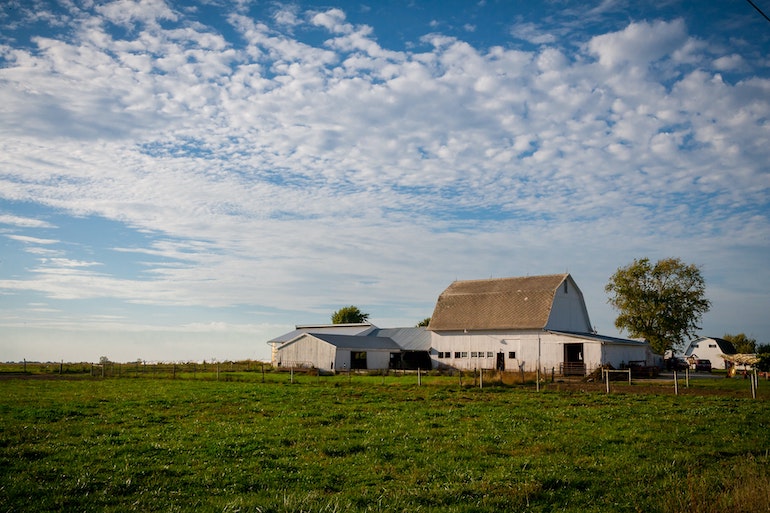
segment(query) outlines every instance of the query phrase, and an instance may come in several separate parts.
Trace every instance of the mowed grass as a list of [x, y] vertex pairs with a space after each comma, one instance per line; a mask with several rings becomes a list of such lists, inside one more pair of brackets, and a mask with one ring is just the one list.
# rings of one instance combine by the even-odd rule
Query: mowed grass
[[767, 400], [735, 397], [558, 390], [551, 384], [539, 393], [529, 388], [492, 386], [481, 389], [438, 380], [433, 384], [338, 377], [322, 380], [305, 376], [293, 384], [283, 382], [250, 382], [155, 379], [2, 380], [0, 393], [0, 511], [253, 511], [257, 512], [322, 511], [401, 511], [454, 512], [547, 511], [741, 512], [770, 511], [770, 418]]

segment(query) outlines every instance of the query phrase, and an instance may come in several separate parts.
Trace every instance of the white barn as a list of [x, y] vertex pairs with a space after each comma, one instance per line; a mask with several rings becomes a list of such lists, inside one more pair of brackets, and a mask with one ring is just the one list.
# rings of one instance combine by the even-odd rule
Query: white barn
[[298, 326], [292, 331], [269, 341], [273, 349], [272, 356], [272, 364], [277, 367], [292, 368], [314, 368], [324, 372], [333, 372], [351, 370], [375, 370], [393, 368], [430, 368], [429, 352], [431, 339], [430, 333], [423, 327], [381, 329], [369, 323], [358, 324], [304, 325]]
[[685, 358], [689, 361], [693, 361], [699, 359], [705, 359], [710, 361], [713, 369], [727, 369], [732, 365], [720, 355], [732, 355], [737, 354], [737, 350], [731, 342], [720, 338], [712, 337], [700, 337], [690, 342], [685, 352]]
[[431, 356], [434, 368], [485, 369], [534, 371], [538, 367], [564, 375], [582, 375], [606, 363], [618, 368], [634, 361], [648, 366], [655, 364], [655, 358], [646, 342], [599, 335], [593, 332], [582, 293], [569, 273], [540, 276], [460, 281], [453, 282], [439, 297], [428, 328], [431, 332]]
[[345, 335], [364, 335], [369, 333], [378, 328], [371, 323], [366, 322], [362, 323], [338, 324], [317, 324], [297, 325], [294, 330], [267, 341], [271, 348], [271, 362], [273, 366], [278, 366], [279, 358], [279, 350], [281, 346], [303, 334], [310, 333], [332, 334]]
[[302, 333], [293, 339], [281, 345], [278, 352], [277, 367], [298, 367], [315, 368], [323, 372], [330, 372], [363, 369], [389, 369], [391, 360], [400, 355], [401, 347], [388, 337], [333, 334], [323, 333]]

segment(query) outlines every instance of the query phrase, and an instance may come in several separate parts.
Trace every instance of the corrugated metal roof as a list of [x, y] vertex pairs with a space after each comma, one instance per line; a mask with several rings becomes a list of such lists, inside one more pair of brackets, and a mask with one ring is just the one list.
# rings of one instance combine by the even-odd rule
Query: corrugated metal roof
[[602, 335], [595, 333], [589, 333], [565, 331], [548, 330], [551, 333], [560, 334], [574, 337], [584, 339], [592, 340], [604, 343], [627, 345], [647, 345], [647, 342], [642, 340], [627, 339]]
[[459, 281], [451, 284], [439, 297], [428, 329], [433, 331], [448, 330], [516, 329], [543, 329], [547, 324], [557, 289], [569, 275], [565, 274], [539, 276]]
[[384, 329], [378, 328], [369, 333], [368, 336], [383, 337], [388, 337], [397, 343], [403, 350], [410, 351], [429, 351], [431, 346], [431, 334], [425, 327], [412, 327], [410, 328], [392, 328]]
[[348, 324], [326, 325], [298, 325], [295, 330], [279, 336], [273, 339], [268, 341], [268, 343], [284, 343], [293, 339], [304, 333], [325, 333], [351, 335], [357, 335], [364, 334], [374, 329], [379, 329], [372, 324], [365, 323], [359, 324]]
[[361, 350], [401, 350], [400, 346], [393, 340], [387, 337], [375, 336], [346, 335], [323, 333], [306, 333], [309, 335], [333, 345], [340, 349]]

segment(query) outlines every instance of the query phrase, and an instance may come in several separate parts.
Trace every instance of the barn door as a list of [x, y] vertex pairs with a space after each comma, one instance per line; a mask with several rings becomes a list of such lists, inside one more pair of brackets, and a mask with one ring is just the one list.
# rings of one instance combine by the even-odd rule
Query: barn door
[[498, 352], [497, 354], [496, 369], [499, 371], [504, 371], [505, 369], [505, 362], [504, 353], [502, 352]]
[[562, 372], [563, 375], [585, 375], [585, 364], [583, 355], [584, 347], [583, 343], [568, 343], [564, 345], [564, 360]]

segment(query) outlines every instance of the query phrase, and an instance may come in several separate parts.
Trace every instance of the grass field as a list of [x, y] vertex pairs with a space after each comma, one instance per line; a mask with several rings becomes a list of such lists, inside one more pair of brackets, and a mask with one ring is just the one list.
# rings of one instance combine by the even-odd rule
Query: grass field
[[548, 384], [539, 393], [531, 386], [461, 386], [456, 378], [426, 375], [419, 387], [414, 376], [295, 376], [294, 384], [286, 374], [268, 373], [264, 383], [258, 371], [240, 378], [236, 372], [217, 381], [209, 368], [208, 379], [94, 378], [2, 379], [0, 387], [0, 511], [385, 511], [468, 512], [534, 511], [747, 512], [770, 511], [770, 414], [766, 381], [760, 382], [759, 399], [751, 399], [742, 380], [702, 380], [677, 397], [668, 386], [616, 387], [608, 396], [596, 388]]

